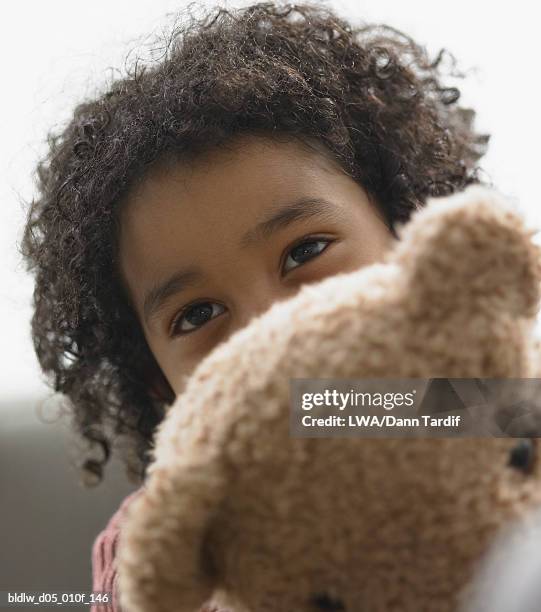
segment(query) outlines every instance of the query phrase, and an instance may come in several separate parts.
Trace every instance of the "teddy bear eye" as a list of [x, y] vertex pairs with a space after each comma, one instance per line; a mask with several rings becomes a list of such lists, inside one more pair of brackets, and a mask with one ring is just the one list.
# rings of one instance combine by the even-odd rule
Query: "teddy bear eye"
[[321, 593], [316, 595], [312, 597], [311, 603], [315, 610], [325, 611], [332, 612], [345, 612], [345, 608], [342, 602], [338, 599], [331, 597], [325, 593]]
[[535, 461], [536, 455], [534, 442], [531, 438], [527, 438], [518, 441], [510, 452], [508, 465], [524, 473], [529, 474], [533, 469]]

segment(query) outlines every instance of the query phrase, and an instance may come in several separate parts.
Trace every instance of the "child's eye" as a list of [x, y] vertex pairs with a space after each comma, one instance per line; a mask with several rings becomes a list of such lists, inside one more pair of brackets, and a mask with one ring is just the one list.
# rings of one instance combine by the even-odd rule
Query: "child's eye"
[[303, 264], [307, 261], [316, 257], [327, 247], [331, 240], [319, 238], [312, 238], [299, 243], [290, 250], [282, 271], [287, 272]]
[[[200, 301], [183, 308], [175, 317], [170, 326], [170, 336], [172, 337], [189, 333], [197, 330], [214, 318], [225, 311], [225, 307], [221, 304], [209, 301]], [[309, 239], [297, 244], [289, 250], [287, 259], [283, 267], [283, 272], [287, 272], [304, 264], [305, 262], [318, 256], [332, 241], [328, 239], [318, 238], [313, 237]]]
[[197, 330], [210, 320], [224, 311], [225, 307], [220, 304], [212, 302], [205, 302], [201, 301], [182, 309], [175, 318], [171, 325], [171, 336], [182, 335]]

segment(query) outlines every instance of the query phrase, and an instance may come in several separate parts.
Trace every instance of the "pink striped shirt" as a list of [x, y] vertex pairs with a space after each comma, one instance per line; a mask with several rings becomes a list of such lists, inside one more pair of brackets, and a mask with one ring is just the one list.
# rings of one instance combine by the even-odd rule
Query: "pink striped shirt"
[[[92, 577], [93, 591], [107, 591], [112, 592], [112, 602], [106, 606], [94, 605], [90, 607], [91, 612], [122, 612], [119, 603], [119, 598], [117, 588], [115, 557], [120, 529], [129, 503], [143, 491], [139, 488], [124, 499], [118, 509], [110, 519], [104, 530], [99, 533], [92, 546]], [[218, 608], [211, 603], [206, 603], [199, 612], [221, 612]]]

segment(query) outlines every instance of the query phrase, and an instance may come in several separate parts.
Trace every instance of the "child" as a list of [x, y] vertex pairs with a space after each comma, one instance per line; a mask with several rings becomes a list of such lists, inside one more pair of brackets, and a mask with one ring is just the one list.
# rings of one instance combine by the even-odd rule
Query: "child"
[[[187, 22], [173, 33], [164, 57], [155, 66], [139, 66], [97, 98], [80, 104], [62, 134], [49, 136], [50, 152], [37, 168], [39, 196], [31, 204], [22, 244], [23, 254], [36, 276], [32, 330], [38, 360], [57, 390], [68, 396], [79, 434], [103, 449], [103, 458], [88, 457], [82, 469], [100, 481], [113, 446], [123, 440], [119, 451], [132, 482], [143, 484], [154, 430], [196, 366], [216, 346], [278, 300], [293, 296], [301, 285], [378, 261], [396, 238], [395, 229], [431, 196], [444, 196], [480, 180], [476, 164], [485, 152], [488, 138], [473, 131], [473, 111], [458, 106], [459, 90], [443, 85], [440, 54], [433, 62], [412, 39], [387, 26], [353, 27], [320, 3], [291, 5], [265, 2], [231, 12], [217, 7], [204, 18]], [[94, 590], [114, 588], [114, 553], [122, 515], [137, 491], [126, 500], [93, 545]]]

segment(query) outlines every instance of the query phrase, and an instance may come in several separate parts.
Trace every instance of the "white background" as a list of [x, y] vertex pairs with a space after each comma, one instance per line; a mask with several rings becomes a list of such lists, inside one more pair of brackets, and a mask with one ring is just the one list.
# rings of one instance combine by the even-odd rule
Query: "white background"
[[[45, 136], [48, 130], [61, 126], [68, 120], [73, 107], [103, 83], [115, 67], [121, 67], [128, 52], [143, 44], [147, 35], [166, 30], [171, 20], [165, 16], [185, 6], [185, 2], [160, 0], [94, 0], [90, 2], [59, 0], [5, 3], [0, 11], [0, 53], [3, 60], [2, 91], [0, 98], [0, 339], [0, 408], [8, 406], [16, 399], [48, 395], [32, 349], [29, 328], [31, 309], [32, 278], [26, 273], [16, 247], [24, 221], [23, 201], [29, 202], [34, 194], [33, 172], [36, 162], [45, 152]], [[460, 86], [463, 92], [462, 102], [477, 110], [477, 127], [492, 134], [489, 152], [483, 163], [484, 170], [500, 189], [517, 200], [520, 208], [534, 225], [541, 228], [541, 214], [536, 184], [540, 173], [538, 149], [541, 133], [537, 111], [540, 102], [539, 33], [535, 2], [525, 0], [509, 3], [457, 0], [445, 3], [413, 0], [337, 0], [329, 3], [342, 16], [357, 24], [361, 20], [388, 23], [413, 36], [434, 54], [442, 47], [449, 49], [469, 76]], [[248, 2], [221, 2], [229, 7], [242, 6]]]

